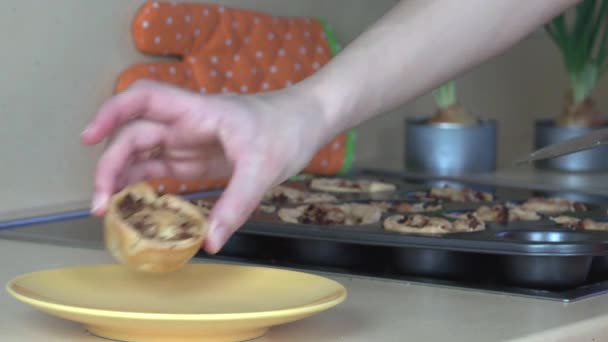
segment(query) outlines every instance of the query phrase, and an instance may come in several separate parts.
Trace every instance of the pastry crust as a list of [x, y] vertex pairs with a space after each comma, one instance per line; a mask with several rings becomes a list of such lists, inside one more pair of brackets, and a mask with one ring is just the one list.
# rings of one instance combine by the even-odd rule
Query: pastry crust
[[507, 204], [506, 206], [509, 211], [509, 221], [536, 221], [542, 218], [536, 211], [530, 210], [521, 206], [512, 204]]
[[489, 202], [494, 200], [494, 195], [488, 192], [478, 191], [468, 188], [461, 188], [463, 189], [447, 186], [442, 187], [434, 187], [430, 189], [429, 195], [431, 198], [450, 201], [453, 202]]
[[581, 203], [576, 202], [569, 200], [561, 198], [551, 197], [547, 198], [541, 197], [534, 197], [529, 199], [521, 205], [521, 208], [543, 214], [548, 215], [554, 215], [563, 213], [568, 212], [583, 212], [588, 210], [587, 206]]
[[343, 204], [339, 205], [333, 204], [314, 204], [304, 205], [293, 208], [283, 208], [278, 211], [278, 215], [281, 220], [285, 222], [301, 224], [334, 225], [360, 225], [376, 223], [381, 220], [382, 210], [372, 205], [353, 203], [351, 204]]
[[209, 217], [210, 214], [213, 207], [215, 203], [216, 202], [211, 200], [205, 199], [199, 199], [195, 200], [192, 200], [191, 203], [194, 204], [204, 217]]
[[175, 271], [181, 268], [199, 251], [208, 230], [208, 222], [199, 210], [192, 204], [173, 195], [165, 195], [158, 197], [151, 187], [143, 183], [128, 186], [120, 192], [112, 196], [109, 207], [104, 219], [104, 240], [106, 248], [117, 261], [139, 271], [151, 273], [165, 273]]
[[402, 233], [410, 233], [436, 235], [463, 232], [471, 232], [480, 231], [485, 229], [485, 223], [473, 214], [468, 214], [463, 217], [457, 219], [452, 222], [446, 219], [437, 217], [416, 214], [412, 215], [393, 215], [386, 218], [383, 223], [384, 230]]
[[365, 203], [367, 204], [375, 207], [382, 211], [383, 214], [392, 208], [393, 208], [393, 204], [389, 202], [383, 201], [372, 201]]
[[280, 185], [272, 188], [264, 194], [264, 201], [273, 204], [282, 204], [323, 203], [336, 202], [337, 198], [331, 194], [319, 193], [314, 193], [303, 191], [285, 186]]
[[[213, 208], [215, 204], [215, 200], [203, 199], [199, 199], [195, 200], [192, 200], [191, 203], [196, 206], [199, 211], [201, 212], [204, 217], [209, 217]], [[276, 212], [276, 206], [264, 204], [260, 204], [256, 209], [256, 213], [261, 213], [270, 214]]]
[[403, 202], [393, 206], [393, 210], [403, 213], [414, 213], [433, 212], [438, 211], [442, 209], [442, 205], [440, 204], [428, 202], [421, 202], [413, 203]]
[[[485, 222], [489, 222], [504, 223], [516, 221], [531, 221], [540, 220], [541, 216], [536, 212], [524, 209], [519, 206], [511, 205], [495, 204], [497, 205], [488, 206], [484, 205], [477, 208], [473, 213], [481, 220]], [[457, 214], [455, 215], [448, 215], [449, 217], [458, 218], [463, 218], [468, 214]]]
[[397, 187], [393, 184], [371, 180], [363, 179], [350, 180], [346, 179], [326, 178], [316, 178], [310, 181], [310, 188], [319, 191], [325, 191], [337, 193], [375, 193], [394, 192]]
[[608, 230], [608, 222], [601, 222], [586, 218], [584, 219], [563, 215], [555, 217], [550, 217], [551, 220], [564, 227], [571, 229], [591, 230], [606, 231]]

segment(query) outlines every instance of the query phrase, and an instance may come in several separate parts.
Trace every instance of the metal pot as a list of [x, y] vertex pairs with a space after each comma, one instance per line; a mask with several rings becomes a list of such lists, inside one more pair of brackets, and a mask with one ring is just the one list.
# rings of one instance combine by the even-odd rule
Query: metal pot
[[[608, 146], [601, 146], [593, 149], [574, 153], [556, 158], [542, 160], [535, 162], [535, 166], [540, 169], [544, 169], [575, 172], [593, 172], [608, 171]], [[577, 127], [564, 127], [556, 126], [553, 120], [539, 120], [535, 122], [535, 134], [534, 149], [538, 149], [553, 144], [574, 138], [590, 132], [597, 128]]]
[[497, 155], [497, 123], [493, 120], [482, 120], [478, 125], [434, 124], [429, 124], [426, 119], [407, 119], [405, 125], [406, 136], [405, 161], [405, 167], [408, 171], [421, 172], [444, 176], [453, 176], [471, 173], [495, 172]]

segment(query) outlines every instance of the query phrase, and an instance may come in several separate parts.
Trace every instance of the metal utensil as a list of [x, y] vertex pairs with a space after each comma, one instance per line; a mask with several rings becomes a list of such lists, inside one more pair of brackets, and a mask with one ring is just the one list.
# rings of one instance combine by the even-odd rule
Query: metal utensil
[[528, 163], [538, 160], [553, 158], [593, 148], [608, 143], [608, 128], [604, 128], [592, 132], [579, 137], [568, 140], [542, 148], [533, 152], [524, 158], [518, 160], [513, 164], [518, 165]]

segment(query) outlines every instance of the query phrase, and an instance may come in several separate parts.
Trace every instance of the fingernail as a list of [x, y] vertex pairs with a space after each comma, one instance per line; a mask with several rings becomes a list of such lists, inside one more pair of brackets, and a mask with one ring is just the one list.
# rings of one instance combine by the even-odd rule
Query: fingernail
[[221, 225], [221, 223], [216, 220], [211, 222], [210, 227], [208, 239], [209, 239], [212, 251], [209, 251], [214, 254], [218, 252], [226, 241], [226, 237], [228, 233], [228, 229]]
[[91, 207], [93, 212], [97, 212], [105, 206], [108, 200], [108, 196], [103, 194], [96, 194], [93, 199]]
[[91, 132], [92, 128], [93, 127], [87, 126], [81, 133], [81, 135], [87, 135]]

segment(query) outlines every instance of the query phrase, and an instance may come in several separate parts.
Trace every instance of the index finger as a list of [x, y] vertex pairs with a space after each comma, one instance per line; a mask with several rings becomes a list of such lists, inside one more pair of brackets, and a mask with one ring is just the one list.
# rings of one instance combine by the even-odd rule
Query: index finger
[[184, 101], [184, 97], [188, 95], [185, 91], [178, 88], [155, 81], [142, 80], [136, 82], [124, 92], [114, 96], [109, 100], [103, 104], [93, 120], [82, 133], [82, 140], [87, 144], [96, 144], [100, 142], [122, 125], [135, 118], [142, 118], [162, 122], [170, 122], [176, 119], [177, 116], [184, 111], [184, 106], [188, 101]]

